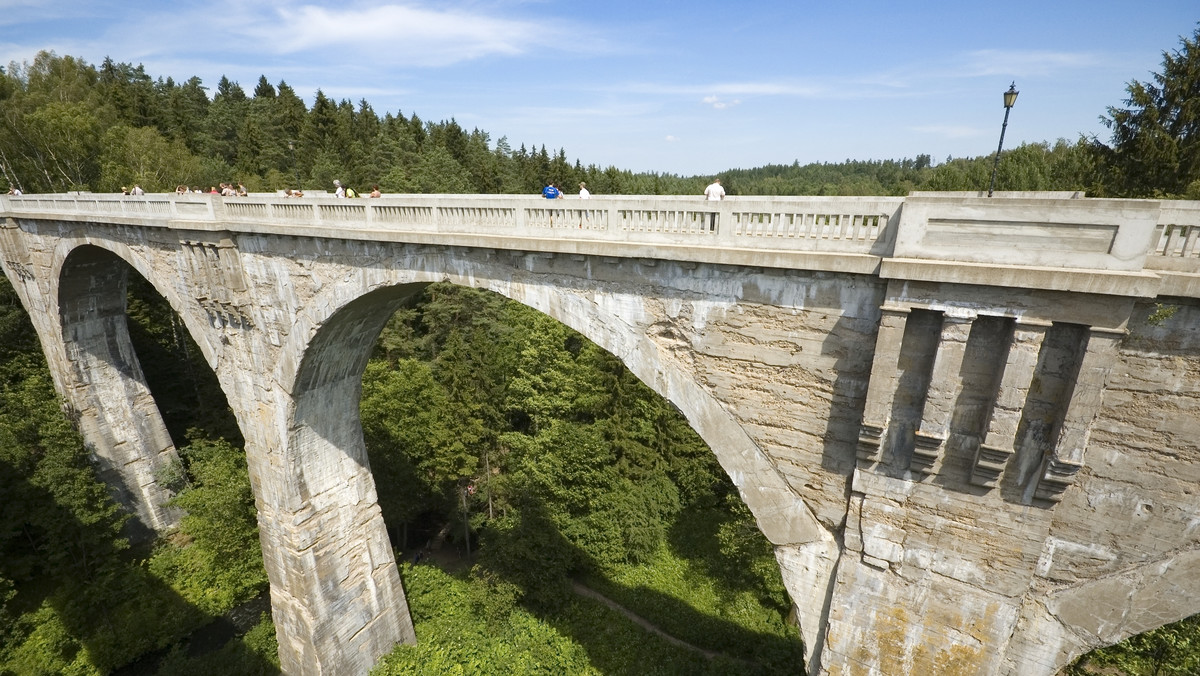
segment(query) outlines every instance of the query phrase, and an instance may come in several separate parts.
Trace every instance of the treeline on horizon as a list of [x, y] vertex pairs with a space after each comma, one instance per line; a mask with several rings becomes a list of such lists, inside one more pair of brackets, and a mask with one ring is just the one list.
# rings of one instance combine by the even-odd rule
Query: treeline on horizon
[[[570, 187], [586, 181], [594, 194], [700, 194], [711, 177], [632, 171], [569, 160], [564, 149], [549, 153], [545, 146], [512, 148], [506, 136], [494, 141], [485, 130], [465, 130], [453, 119], [434, 122], [400, 112], [378, 114], [368, 101], [332, 100], [318, 89], [311, 107], [283, 80], [274, 86], [263, 74], [249, 95], [240, 84], [222, 76], [213, 92], [195, 75], [183, 81], [148, 74], [143, 66], [106, 59], [98, 68], [79, 58], [42, 51], [29, 61], [0, 70], [0, 171], [9, 185], [28, 193], [82, 190], [114, 192], [137, 183], [150, 192], [172, 191], [180, 184], [206, 189], [224, 182], [241, 182], [251, 191], [331, 187], [335, 178], [363, 192], [376, 184], [386, 193], [536, 194], [548, 182]], [[1110, 106], [1100, 118], [1113, 132], [1108, 144], [1094, 137], [1025, 144], [1001, 153], [997, 181], [998, 190], [1071, 190], [1097, 197], [1200, 198], [1200, 32], [1199, 28], [1177, 51], [1164, 53], [1163, 70], [1146, 83], [1131, 80], [1124, 106]], [[936, 165], [928, 154], [897, 160], [848, 160], [839, 163], [775, 164], [749, 169], [730, 169], [719, 173], [730, 195], [903, 195], [915, 190], [974, 191], [988, 188], [995, 154], [948, 159]]]

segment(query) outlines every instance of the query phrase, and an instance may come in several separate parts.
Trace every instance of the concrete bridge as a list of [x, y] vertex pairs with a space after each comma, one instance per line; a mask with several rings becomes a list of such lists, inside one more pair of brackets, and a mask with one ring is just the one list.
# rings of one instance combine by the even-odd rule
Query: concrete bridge
[[561, 320], [622, 359], [636, 375], [682, 410], [728, 471], [774, 549], [800, 620], [811, 674], [1050, 674], [1081, 653], [1200, 611], [1200, 203], [1088, 199], [1063, 194], [997, 195], [915, 194], [906, 198], [731, 198], [714, 206], [693, 198], [606, 198], [556, 201], [510, 196], [412, 196], [364, 200], [81, 195], [0, 197], [0, 259], [39, 332], [54, 377], [114, 491], [149, 529], [166, 529], [175, 521], [154, 470], [175, 453], [131, 347], [125, 323], [125, 282], [130, 269], [149, 280], [177, 312], [216, 373], [245, 437], [283, 670], [289, 674], [365, 674], [379, 656], [414, 635], [365, 452], [357, 410], [364, 364], [387, 317], [426, 283], [444, 280], [495, 291]]

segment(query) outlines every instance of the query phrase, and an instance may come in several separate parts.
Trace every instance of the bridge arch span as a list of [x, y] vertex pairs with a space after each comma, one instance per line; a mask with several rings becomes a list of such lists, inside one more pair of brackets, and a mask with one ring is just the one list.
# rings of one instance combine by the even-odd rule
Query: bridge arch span
[[[639, 306], [649, 300], [531, 276], [524, 260], [456, 249], [436, 256], [420, 257], [416, 264], [381, 267], [335, 284], [321, 284], [283, 350], [300, 358], [280, 360], [275, 378], [292, 392], [288, 434], [289, 462], [303, 483], [291, 496], [292, 501], [309, 501], [313, 510], [323, 513], [336, 507], [325, 499], [340, 496], [347, 522], [364, 520], [349, 507], [371, 502], [367, 541], [387, 538], [368, 464], [359, 415], [362, 373], [382, 328], [398, 308], [432, 282], [443, 281], [494, 292], [539, 311], [569, 327], [616, 356], [643, 382], [681, 410], [730, 476], [768, 539], [774, 544], [781, 564], [793, 568], [789, 579], [810, 579], [812, 587], [788, 589], [796, 601], [807, 646], [819, 645], [824, 592], [836, 560], [837, 547], [833, 537], [731, 413], [651, 338], [656, 318]], [[386, 556], [391, 552], [378, 552], [371, 560]]]
[[[328, 285], [328, 297], [314, 297], [312, 307], [327, 308], [325, 317], [307, 317], [313, 324], [300, 361], [282, 360], [279, 383], [293, 382], [297, 430], [323, 413], [310, 403], [317, 392], [337, 388], [338, 394], [354, 395], [353, 402], [357, 407], [357, 387], [370, 352], [386, 322], [399, 306], [430, 282], [443, 281], [494, 292], [539, 311], [564, 324], [616, 356], [648, 386], [680, 409], [733, 479], [768, 539], [775, 545], [807, 544], [822, 539], [817, 530], [824, 530], [767, 457], [728, 411], [688, 375], [639, 327], [629, 324], [628, 309], [645, 299], [631, 298], [588, 299], [578, 289], [525, 282], [514, 278], [521, 268], [491, 264], [462, 273], [463, 258], [444, 258], [445, 268], [425, 270], [393, 270], [394, 284]], [[320, 425], [330, 436], [321, 435], [328, 441], [354, 442], [354, 432], [334, 428], [331, 422]], [[297, 344], [304, 339], [304, 331], [292, 334]], [[356, 407], [353, 414], [338, 419], [358, 421]], [[295, 364], [295, 375], [282, 371]]]

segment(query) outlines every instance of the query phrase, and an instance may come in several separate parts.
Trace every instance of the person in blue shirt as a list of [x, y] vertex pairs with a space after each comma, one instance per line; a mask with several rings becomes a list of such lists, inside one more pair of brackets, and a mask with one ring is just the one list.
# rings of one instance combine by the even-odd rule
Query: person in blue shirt
[[558, 199], [563, 197], [562, 193], [553, 183], [549, 183], [542, 191], [543, 196], [547, 199]]

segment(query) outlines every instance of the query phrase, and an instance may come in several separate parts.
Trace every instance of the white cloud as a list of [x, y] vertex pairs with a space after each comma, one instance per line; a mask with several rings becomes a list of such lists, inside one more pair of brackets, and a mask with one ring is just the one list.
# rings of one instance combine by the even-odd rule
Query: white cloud
[[734, 82], [699, 84], [668, 84], [648, 82], [637, 82], [619, 87], [621, 91], [633, 93], [651, 93], [690, 96], [704, 93], [710, 97], [717, 95], [732, 96], [747, 96], [760, 95], [814, 97], [823, 94], [826, 89], [812, 85], [782, 82]]
[[741, 101], [737, 99], [728, 100], [724, 100], [719, 97], [714, 95], [703, 97], [702, 102], [718, 110], [738, 105]]
[[505, 57], [543, 51], [600, 54], [614, 49], [601, 34], [566, 19], [549, 26], [538, 21], [499, 16], [500, 10], [480, 10], [476, 4], [447, 3], [438, 5], [402, 1], [379, 5], [344, 3], [332, 6], [279, 0], [268, 3], [248, 3], [231, 0], [217, 0], [204, 6], [143, 9], [123, 15], [121, 21], [112, 23], [104, 34], [91, 38], [89, 52], [109, 53], [119, 44], [118, 60], [151, 62], [165, 56], [184, 62], [189, 54], [210, 61], [212, 53], [225, 62], [246, 58], [262, 62], [264, 56], [273, 56], [282, 67], [297, 59], [307, 63], [319, 60], [332, 64], [358, 63], [377, 70], [391, 72], [398, 68], [437, 67], [490, 57]]
[[927, 88], [937, 83], [957, 82], [963, 79], [990, 78], [1005, 78], [1016, 79], [1040, 77], [1065, 77], [1065, 74], [1091, 70], [1121, 68], [1121, 62], [1114, 57], [1090, 52], [1059, 52], [1044, 50], [976, 50], [965, 52], [949, 53], [934, 60], [914, 60], [874, 74], [858, 78], [858, 84], [892, 88]]
[[264, 42], [276, 53], [290, 54], [312, 50], [337, 49], [375, 53], [382, 57], [400, 59], [410, 65], [441, 65], [493, 55], [515, 55], [543, 42], [548, 31], [532, 22], [495, 18], [458, 9], [438, 10], [395, 4], [356, 10], [343, 7], [333, 9], [311, 5], [278, 9], [273, 20], [260, 23], [245, 31], [246, 37]]
[[60, 1], [56, 0], [0, 0], [0, 26], [22, 23], [34, 19], [52, 18], [61, 14]]
[[679, 141], [679, 138], [673, 135], [667, 135], [664, 140], [670, 143], [676, 142]]

